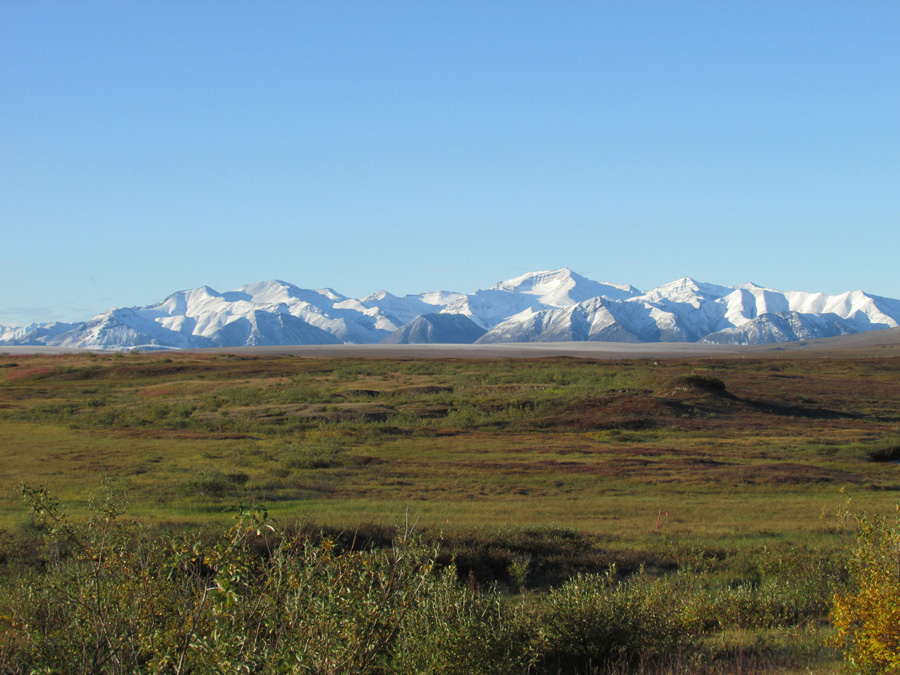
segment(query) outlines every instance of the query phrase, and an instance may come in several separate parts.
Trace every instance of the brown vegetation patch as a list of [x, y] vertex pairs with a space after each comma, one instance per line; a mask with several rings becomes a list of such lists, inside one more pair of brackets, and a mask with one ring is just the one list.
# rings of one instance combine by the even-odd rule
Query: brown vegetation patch
[[[571, 407], [557, 414], [537, 416], [522, 422], [523, 427], [541, 429], [565, 429], [573, 431], [612, 430], [639, 430], [652, 428], [679, 418], [684, 414], [684, 410], [677, 403], [648, 396], [626, 395], [601, 398], [584, 402], [577, 407]], [[534, 402], [517, 402], [518, 407], [528, 408], [529, 403], [534, 407]]]
[[554, 417], [538, 418], [536, 421], [547, 427], [566, 427], [575, 430], [603, 430], [620, 429], [633, 430], [646, 429], [657, 426], [660, 421], [672, 419], [681, 415], [681, 410], [669, 402], [646, 396], [628, 396], [616, 397], [605, 404], [599, 401], [594, 405], [589, 404], [583, 408], [571, 409]]
[[107, 430], [103, 433], [122, 438], [166, 439], [179, 440], [197, 440], [212, 441], [227, 440], [255, 439], [259, 437], [252, 434], [236, 432], [213, 432], [202, 430], [171, 430], [155, 428], [115, 427]]
[[40, 379], [52, 375], [56, 369], [55, 367], [42, 367], [20, 368], [16, 370], [5, 371], [6, 379], [12, 381], [17, 380]]
[[138, 388], [138, 395], [143, 398], [153, 398], [182, 397], [209, 393], [213, 392], [222, 387], [222, 385], [213, 383], [206, 381], [189, 381], [191, 380], [149, 386]]
[[487, 394], [502, 394], [509, 395], [520, 394], [538, 391], [543, 391], [549, 388], [551, 385], [541, 384], [498, 384], [494, 385], [481, 385], [474, 388], [472, 392], [478, 395]]
[[638, 395], [626, 394], [617, 396], [603, 408], [607, 412], [621, 415], [660, 416], [670, 416], [681, 411], [681, 407], [676, 403], [648, 395]]
[[791, 417], [803, 417], [815, 419], [831, 419], [854, 418], [854, 414], [837, 411], [819, 407], [815, 407], [787, 404], [773, 401], [761, 400], [756, 400], [752, 401], [746, 401], [748, 405], [762, 412], [773, 415], [777, 415]]
[[640, 450], [641, 456], [615, 457], [604, 462], [602, 473], [639, 483], [650, 484], [672, 482], [679, 482], [687, 484], [706, 483], [730, 485], [806, 485], [829, 483], [840, 484], [860, 482], [860, 477], [841, 470], [824, 468], [813, 465], [786, 462], [759, 464], [718, 460], [705, 457], [668, 457], [660, 459], [651, 459], [653, 451]]
[[363, 466], [372, 466], [384, 464], [387, 462], [382, 458], [369, 455], [354, 455], [351, 459], [355, 464]]
[[638, 451], [635, 448], [626, 446], [614, 446], [603, 448], [604, 452], [613, 454], [631, 457], [637, 454], [648, 457], [656, 457], [671, 456], [677, 452], [676, 450], [655, 448], [641, 445]]
[[343, 404], [333, 404], [326, 406], [313, 406], [308, 410], [300, 412], [299, 416], [303, 418], [334, 421], [353, 421], [382, 422], [396, 414], [395, 410], [389, 407], [375, 404], [358, 403], [347, 403]]
[[441, 405], [414, 404], [403, 405], [398, 407], [398, 411], [406, 413], [422, 419], [440, 419], [446, 417], [450, 410], [449, 406]]
[[489, 461], [475, 461], [465, 462], [464, 466], [481, 471], [508, 474], [543, 473], [588, 474], [600, 474], [607, 473], [602, 465], [573, 461], [563, 461], [547, 459], [530, 461], [509, 461], [505, 462]]
[[853, 483], [860, 483], [862, 479], [859, 475], [852, 474], [842, 470], [825, 468], [812, 465], [786, 462], [769, 464], [754, 464], [732, 465], [715, 472], [714, 478], [728, 484], [792, 485], [806, 485], [828, 483], [838, 484]]

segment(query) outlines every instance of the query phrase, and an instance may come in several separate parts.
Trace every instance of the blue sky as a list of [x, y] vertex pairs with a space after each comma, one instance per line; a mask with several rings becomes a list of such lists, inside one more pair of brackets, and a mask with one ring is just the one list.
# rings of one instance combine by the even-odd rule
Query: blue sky
[[199, 2], [33, 2], [0, 0], [0, 324], [85, 319], [110, 307], [150, 304], [177, 290], [209, 285], [221, 291], [272, 278], [360, 297], [384, 288], [398, 295], [440, 289], [468, 292], [526, 272], [567, 266], [591, 278], [648, 288], [685, 276], [725, 285], [750, 281], [784, 290], [838, 292], [857, 289], [900, 298], [900, 2], [462, 2]]

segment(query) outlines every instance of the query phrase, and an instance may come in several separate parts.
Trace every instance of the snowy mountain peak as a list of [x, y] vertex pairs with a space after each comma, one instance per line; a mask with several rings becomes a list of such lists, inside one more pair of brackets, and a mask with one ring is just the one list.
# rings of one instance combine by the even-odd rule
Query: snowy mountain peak
[[397, 297], [385, 290], [381, 290], [366, 297], [360, 301], [364, 303], [369, 303], [373, 302], [382, 301], [389, 298], [395, 298]]
[[530, 273], [494, 285], [490, 290], [504, 291], [538, 297], [540, 304], [550, 307], [567, 307], [594, 297], [607, 297], [615, 299], [623, 299], [635, 296], [641, 293], [632, 285], [620, 285], [594, 281], [578, 274], [567, 268], [556, 270]]
[[260, 295], [264, 295], [268, 293], [279, 293], [287, 290], [299, 288], [288, 282], [277, 279], [274, 279], [247, 284], [237, 289], [255, 296]]
[[734, 287], [726, 287], [699, 281], [687, 276], [648, 291], [643, 297], [652, 298], [667, 298], [674, 301], [687, 301], [698, 296], [704, 296], [710, 298], [723, 298], [733, 291]]
[[732, 287], [726, 287], [699, 281], [689, 276], [687, 276], [659, 287], [660, 289], [677, 290], [687, 290], [710, 295], [724, 295], [731, 291]]
[[502, 290], [540, 295], [554, 291], [562, 286], [573, 287], [579, 280], [588, 281], [567, 268], [563, 268], [553, 271], [544, 271], [528, 273], [496, 284], [491, 288], [495, 290]]

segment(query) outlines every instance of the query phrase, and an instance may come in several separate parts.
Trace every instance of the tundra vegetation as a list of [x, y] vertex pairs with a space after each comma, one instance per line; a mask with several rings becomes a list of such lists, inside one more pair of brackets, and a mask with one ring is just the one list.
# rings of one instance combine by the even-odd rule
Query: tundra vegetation
[[18, 673], [629, 673], [900, 672], [900, 532], [896, 517], [900, 476], [900, 358], [792, 358], [601, 361], [574, 359], [500, 360], [322, 359], [175, 353], [0, 356], [0, 672]]

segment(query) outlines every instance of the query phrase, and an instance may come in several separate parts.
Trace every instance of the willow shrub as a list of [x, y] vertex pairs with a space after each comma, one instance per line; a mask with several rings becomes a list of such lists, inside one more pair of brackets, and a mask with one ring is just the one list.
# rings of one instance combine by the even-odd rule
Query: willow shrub
[[473, 585], [459, 584], [455, 567], [451, 566], [432, 576], [418, 603], [405, 618], [391, 664], [391, 671], [398, 674], [463, 673], [470, 675], [520, 675], [529, 671], [536, 657], [536, 627], [528, 619], [520, 602], [506, 602], [493, 588], [482, 592]]
[[702, 628], [695, 606], [697, 600], [705, 600], [705, 595], [696, 592], [679, 577], [653, 578], [641, 572], [624, 581], [615, 580], [615, 570], [611, 569], [604, 575], [580, 576], [549, 592], [542, 613], [544, 659], [548, 667], [581, 672], [603, 663], [624, 663], [666, 658], [689, 653]]
[[155, 645], [146, 643], [148, 636], [160, 636], [175, 631], [170, 618], [176, 610], [169, 582], [157, 573], [163, 561], [138, 528], [127, 528], [117, 521], [123, 504], [112, 495], [95, 506], [93, 517], [86, 523], [74, 524], [68, 523], [60, 504], [42, 489], [25, 488], [24, 492], [34, 508], [35, 528], [44, 535], [37, 565], [32, 566], [4, 596], [0, 632], [0, 671], [14, 673], [129, 673]]
[[843, 650], [846, 660], [857, 672], [869, 675], [900, 675], [900, 520], [890, 524], [885, 519], [860, 516], [857, 520], [857, 537], [849, 564], [850, 582], [847, 589], [836, 593], [831, 616], [835, 631], [833, 642]]

